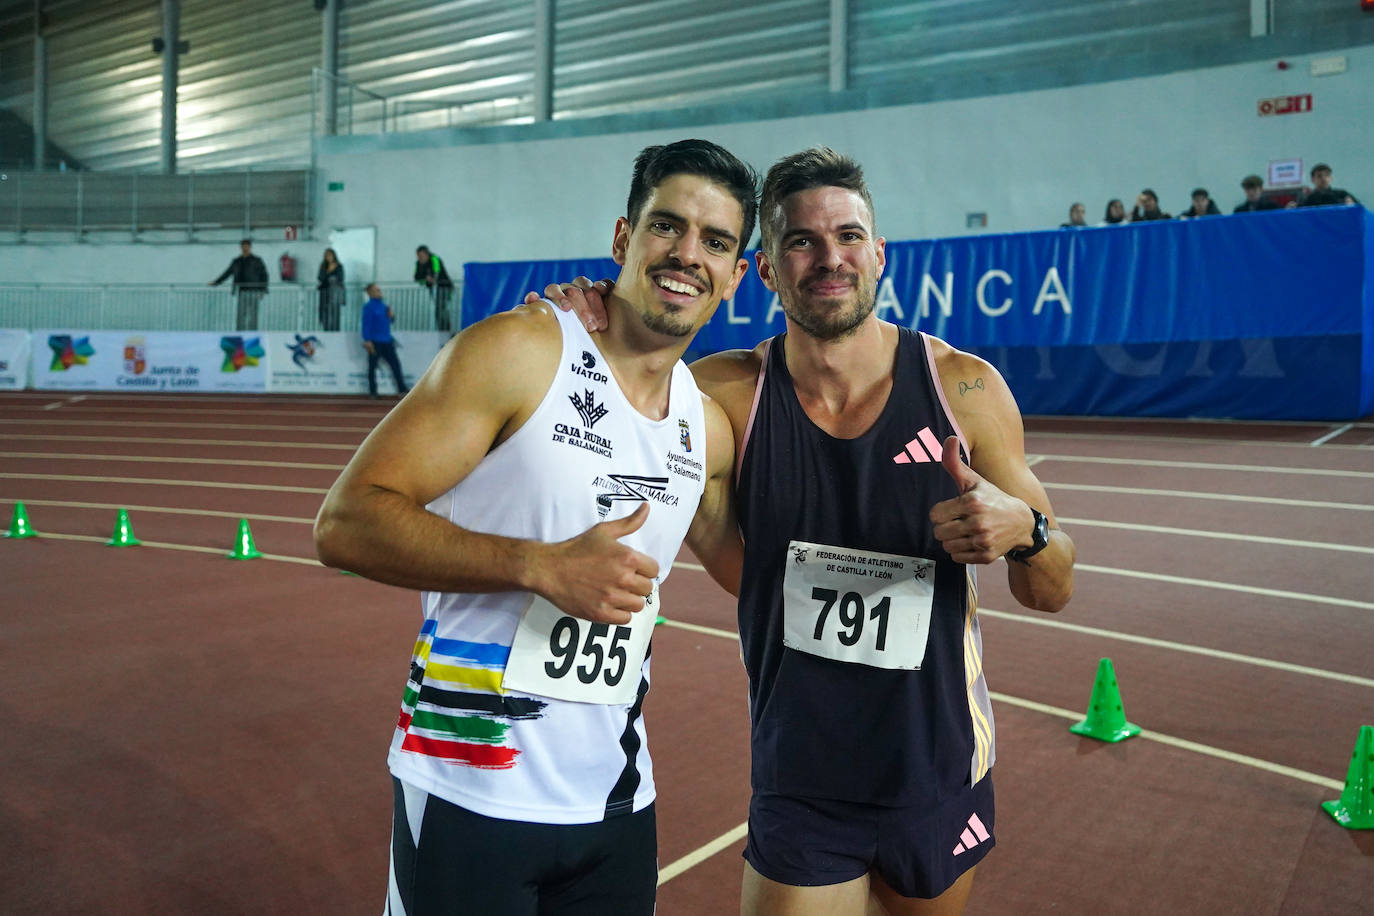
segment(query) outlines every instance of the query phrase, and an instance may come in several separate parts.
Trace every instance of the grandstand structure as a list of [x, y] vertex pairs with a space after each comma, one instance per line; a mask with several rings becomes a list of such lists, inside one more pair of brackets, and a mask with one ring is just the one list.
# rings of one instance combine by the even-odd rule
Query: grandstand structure
[[[989, 230], [1014, 231], [1050, 224], [1073, 193], [1076, 172], [1101, 171], [1093, 122], [1123, 160], [1111, 181], [1115, 197], [1134, 192], [1124, 181], [1163, 183], [1129, 161], [1143, 146], [1128, 133], [1133, 120], [1145, 121], [1145, 134], [1187, 132], [1212, 115], [1152, 101], [1180, 92], [1200, 97], [1211, 72], [1259, 73], [1276, 86], [1273, 61], [1297, 57], [1305, 78], [1307, 58], [1374, 47], [1374, 18], [1346, 0], [1058, 0], [1030, 5], [994, 0], [777, 0], [748, 4], [720, 0], [684, 5], [661, 0], [313, 0], [235, 0], [9, 0], [0, 11], [0, 325], [29, 324], [35, 309], [66, 314], [75, 295], [97, 328], [131, 320], [113, 302], [150, 292], [147, 323], [182, 328], [229, 310], [225, 290], [192, 321], [175, 302], [208, 294], [189, 289], [220, 273], [239, 237], [251, 236], [273, 273], [271, 323], [309, 329], [314, 264], [338, 227], [375, 226], [376, 252], [350, 270], [351, 302], [359, 303], [364, 279], [380, 279], [406, 301], [413, 245], [424, 240], [446, 256], [459, 283], [461, 261], [527, 258], [529, 241], [553, 258], [598, 255], [605, 219], [574, 194], [566, 204], [587, 217], [557, 236], [524, 236], [520, 214], [548, 191], [537, 183], [589, 142], [620, 150], [692, 132], [713, 132], [762, 165], [781, 152], [752, 138], [773, 132], [790, 146], [822, 141], [863, 153], [862, 140], [906, 120], [921, 122], [913, 137], [894, 134], [880, 158], [862, 154], [877, 187], [896, 187], [908, 154], [922, 157], [921, 171], [957, 170], [961, 181], [913, 179], [901, 188], [920, 208], [900, 203], [889, 237], [916, 238], [956, 234], [987, 222], [988, 202], [958, 193], [961, 184], [1007, 202], [1014, 212], [994, 215]], [[999, 119], [1021, 108], [1052, 113], [1049, 125], [1029, 119], [997, 142], [1002, 154], [1027, 144], [1027, 131], [1064, 133], [1042, 162], [977, 161], [928, 138], [932, 124]], [[1273, 154], [1297, 147], [1305, 130], [1316, 151], [1358, 174], [1371, 146], [1331, 125], [1354, 117], [1341, 100], [1322, 95], [1311, 118], [1335, 121], [1285, 125]], [[1202, 175], [1180, 174], [1203, 150], [1196, 144], [1165, 151], [1163, 173], [1181, 185], [1232, 181], [1254, 164], [1216, 161]], [[495, 229], [472, 225], [471, 215], [491, 207], [505, 223]], [[523, 170], [490, 187], [501, 161], [521, 161]], [[415, 206], [381, 184], [423, 187]], [[297, 280], [283, 280], [282, 255], [297, 261]], [[480, 201], [466, 194], [464, 174], [489, 194]], [[587, 188], [619, 187], [620, 177], [608, 175]], [[1225, 137], [1235, 125], [1215, 122], [1205, 127]], [[1350, 141], [1344, 150], [1319, 141], [1331, 135]], [[1322, 85], [1351, 93], [1349, 77]], [[1091, 161], [1064, 170], [1073, 153]]]

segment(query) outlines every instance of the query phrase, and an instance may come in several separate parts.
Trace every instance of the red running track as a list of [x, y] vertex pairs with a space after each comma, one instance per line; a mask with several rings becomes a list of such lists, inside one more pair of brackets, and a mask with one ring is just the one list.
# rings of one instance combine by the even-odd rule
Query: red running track
[[[22, 499], [41, 538], [0, 542], [5, 608], [0, 627], [0, 913], [378, 913], [385, 889], [391, 794], [384, 759], [419, 619], [417, 596], [322, 568], [313, 559], [309, 525], [326, 487], [387, 406], [359, 399], [90, 396], [27, 392], [0, 395], [0, 511]], [[1374, 424], [1273, 424], [1030, 418], [1027, 450], [1080, 554], [1076, 597], [1060, 616], [1032, 614], [1014, 605], [1000, 563], [983, 571], [981, 594], [987, 670], [997, 718], [998, 847], [979, 868], [969, 914], [1093, 913], [1332, 914], [1368, 912], [1374, 896], [1374, 831], [1344, 831], [1318, 805], [1338, 796], [1359, 727], [1374, 720]], [[660, 790], [660, 914], [736, 913], [748, 792], [746, 700], [731, 603], [686, 556], [662, 589], [669, 624], [656, 631], [654, 687], [646, 707]], [[1086, 708], [1099, 657], [1113, 658], [1128, 716], [1146, 735], [1107, 746], [1066, 731]], [[239, 516], [247, 516], [264, 560], [225, 560]], [[106, 548], [118, 507], [128, 507], [141, 549]]]

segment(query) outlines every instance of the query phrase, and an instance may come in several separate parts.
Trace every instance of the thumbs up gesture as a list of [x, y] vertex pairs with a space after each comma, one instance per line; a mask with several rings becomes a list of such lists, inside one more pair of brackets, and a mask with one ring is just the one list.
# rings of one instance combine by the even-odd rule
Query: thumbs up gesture
[[649, 515], [648, 503], [643, 503], [629, 516], [600, 523], [573, 538], [545, 546], [536, 591], [565, 613], [591, 621], [618, 624], [629, 623], [632, 613], [641, 611], [659, 573], [658, 563], [651, 557], [629, 547], [620, 540], [643, 526]]
[[934, 534], [954, 561], [967, 564], [989, 564], [1017, 547], [1030, 547], [1034, 519], [1028, 505], [1023, 501], [1006, 493], [978, 474], [962, 460], [957, 437], [948, 437], [943, 444], [942, 465], [959, 488], [960, 496], [935, 504], [930, 513]]

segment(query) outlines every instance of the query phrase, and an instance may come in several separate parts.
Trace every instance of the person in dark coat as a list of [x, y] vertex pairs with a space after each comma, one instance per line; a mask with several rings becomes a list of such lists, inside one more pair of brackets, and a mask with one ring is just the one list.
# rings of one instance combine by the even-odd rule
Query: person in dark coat
[[266, 267], [262, 259], [253, 254], [251, 239], [242, 239], [241, 244], [241, 255], [233, 260], [225, 271], [208, 285], [217, 286], [226, 279], [232, 277], [232, 285], [237, 297], [236, 330], [257, 330], [259, 305], [268, 288], [268, 275]]
[[317, 279], [319, 319], [323, 331], [338, 331], [340, 324], [340, 311], [345, 299], [345, 273], [342, 264], [338, 261], [336, 253], [333, 248], [326, 248], [318, 272]]

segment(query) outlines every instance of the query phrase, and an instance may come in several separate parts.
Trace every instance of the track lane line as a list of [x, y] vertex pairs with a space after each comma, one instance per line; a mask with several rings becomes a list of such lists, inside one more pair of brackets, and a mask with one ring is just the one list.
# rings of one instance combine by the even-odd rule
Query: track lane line
[[660, 869], [657, 883], [660, 887], [668, 881], [747, 837], [747, 821]]
[[261, 460], [179, 457], [141, 456], [110, 454], [54, 453], [38, 452], [6, 452], [0, 452], [0, 458], [21, 459], [42, 459], [55, 460], [181, 464], [294, 469], [327, 470], [342, 471], [344, 464], [265, 461]]
[[[1310, 449], [1310, 443], [1306, 441], [1245, 440], [1216, 437], [1199, 437], [1160, 435], [1089, 433], [1078, 433], [1026, 430], [1027, 441], [1043, 438], [1050, 439], [1068, 439], [1117, 442], [1143, 442], [1149, 444], [1186, 444], [1246, 446], [1254, 448], [1293, 448]], [[1359, 451], [1374, 450], [1374, 444], [1349, 444], [1327, 443], [1326, 448]]]
[[1312, 447], [1318, 447], [1354, 428], [1355, 423], [1347, 423], [1308, 443]]
[[252, 520], [313, 525], [314, 518], [280, 516], [195, 508], [138, 505], [123, 503], [105, 503], [0, 497], [0, 503], [11, 502], [23, 502], [28, 506], [113, 510], [124, 509], [130, 512], [233, 518], [246, 518]]
[[1374, 688], [1374, 678], [1370, 678], [1221, 650], [1060, 621], [1047, 615], [1043, 617], [978, 607], [977, 615], [1080, 633], [1100, 638], [1110, 639], [1273, 669], [1367, 687]]
[[1078, 456], [1036, 453], [1036, 463], [1051, 461], [1067, 463], [1122, 465], [1133, 467], [1149, 467], [1304, 475], [1343, 477], [1374, 479], [1374, 472], [1320, 468], [1238, 464], [1156, 459], [1117, 458], [1093, 456]]
[[[179, 422], [167, 421], [149, 421], [136, 420], [138, 428], [167, 427], [193, 429], [208, 429], [225, 430], [229, 429], [262, 431], [279, 430], [299, 435], [303, 432], [343, 432], [370, 433], [374, 426], [358, 427], [351, 426], [343, 427], [329, 426], [250, 424]], [[0, 424], [15, 425], [59, 426], [120, 426], [120, 421], [22, 419], [0, 418]]]
[[1184, 585], [1193, 587], [1208, 588], [1267, 597], [1274, 597], [1303, 602], [1374, 610], [1374, 602], [1318, 595], [1186, 577], [1078, 563], [1074, 563], [1075, 572], [1082, 571]]
[[[206, 553], [227, 556], [227, 549], [192, 545], [176, 544], [165, 542], [141, 541], [140, 546], [189, 552]], [[109, 539], [98, 536], [66, 534], [47, 532], [40, 532], [38, 540], [47, 539], [97, 543], [103, 544]], [[263, 553], [259, 559], [264, 559], [295, 564], [327, 568], [316, 559], [309, 559], [285, 555]]]
[[151, 478], [106, 477], [100, 476], [11, 473], [0, 473], [0, 479], [35, 480], [74, 482], [119, 483], [142, 485], [193, 487], [251, 490], [256, 491], [306, 493], [323, 495], [329, 491], [325, 488], [300, 487], [277, 485], [203, 481], [187, 481]]
[[345, 450], [357, 450], [357, 445], [345, 443], [288, 442], [252, 440], [195, 439], [163, 437], [136, 437], [27, 434], [9, 434], [5, 438], [10, 441], [36, 441], [130, 443], [162, 444], [237, 447]]
[[1338, 509], [1360, 511], [1374, 511], [1374, 505], [1325, 501], [1308, 500], [1188, 491], [1061, 483], [1041, 481], [1045, 489], [1127, 495], [1163, 496], [1174, 499], [1194, 499], [1239, 502], [1323, 509]]
[[1114, 522], [1057, 516], [1058, 522], [1083, 527], [1099, 527], [1180, 536], [1198, 537], [1212, 539], [1241, 541], [1247, 543], [1262, 543], [1288, 547], [1304, 548], [1374, 554], [1374, 547], [1311, 541], [1256, 535], [1152, 525], [1137, 523]]

